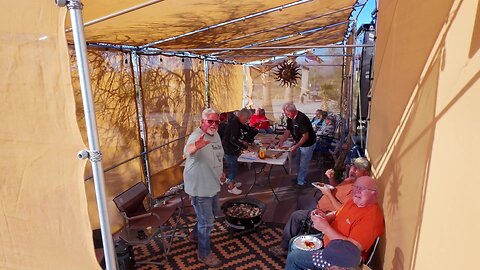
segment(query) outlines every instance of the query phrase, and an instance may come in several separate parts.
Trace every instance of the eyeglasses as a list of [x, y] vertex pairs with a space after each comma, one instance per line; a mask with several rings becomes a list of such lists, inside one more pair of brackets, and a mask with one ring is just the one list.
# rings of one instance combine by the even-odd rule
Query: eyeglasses
[[362, 192], [367, 190], [372, 191], [376, 191], [378, 190], [368, 188], [363, 186], [352, 185], [354, 186], [352, 187], [353, 191], [357, 191]]
[[218, 120], [206, 120], [209, 125], [213, 125], [214, 124], [219, 125], [220, 121]]

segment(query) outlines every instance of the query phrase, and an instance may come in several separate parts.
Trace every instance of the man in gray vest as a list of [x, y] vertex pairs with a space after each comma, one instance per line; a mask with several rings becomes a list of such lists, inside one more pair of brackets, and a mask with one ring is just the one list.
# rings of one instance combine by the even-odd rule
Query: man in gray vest
[[202, 118], [200, 127], [194, 130], [190, 136], [184, 149], [184, 154], [186, 158], [184, 173], [184, 184], [186, 193], [189, 194], [191, 201], [197, 217], [197, 223], [189, 237], [190, 241], [198, 243], [198, 259], [210, 267], [220, 267], [221, 261], [212, 253], [210, 243], [210, 233], [214, 223], [215, 215], [220, 211], [218, 193], [220, 190], [220, 181], [225, 182], [225, 175], [223, 172], [223, 162], [224, 152], [218, 131], [219, 123], [219, 115], [214, 109], [205, 109], [202, 113]]

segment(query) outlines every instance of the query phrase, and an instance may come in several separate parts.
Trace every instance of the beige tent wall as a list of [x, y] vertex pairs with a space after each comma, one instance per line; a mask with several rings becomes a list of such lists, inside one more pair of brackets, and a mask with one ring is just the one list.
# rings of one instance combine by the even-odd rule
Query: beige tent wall
[[[141, 80], [145, 120], [147, 128], [147, 142], [149, 150], [167, 143], [167, 145], [149, 154], [149, 165], [152, 178], [152, 187], [154, 195], [162, 195], [168, 188], [179, 183], [178, 173], [170, 174], [168, 169], [173, 167], [183, 159], [183, 149], [186, 138], [169, 144], [173, 140], [187, 136], [198, 126], [201, 112], [205, 107], [205, 84], [203, 66], [203, 61], [196, 59], [159, 56], [147, 56], [141, 55]], [[165, 178], [164, 173], [170, 176]]]
[[[102, 152], [102, 162], [104, 169], [108, 168], [141, 153], [141, 145], [139, 139], [134, 84], [129, 54], [102, 50], [88, 49], [88, 56], [97, 123], [100, 142], [100, 148]], [[113, 202], [113, 198], [139, 181], [143, 181], [141, 159], [136, 159], [105, 173], [105, 186], [106, 198], [111, 226], [113, 232], [119, 230], [123, 224], [122, 218]], [[77, 121], [85, 144], [88, 142], [87, 137], [77, 69], [73, 50], [70, 50], [71, 60], [72, 80], [75, 96]], [[98, 210], [95, 195], [93, 178], [85, 182], [89, 213], [92, 229], [100, 229]], [[85, 166], [85, 178], [92, 176], [91, 166]]]
[[77, 151], [84, 148], [75, 117], [75, 105], [68, 65], [69, 61], [63, 28], [66, 9], [57, 8], [51, 0], [9, 2], [0, 19], [0, 52], [2, 59], [0, 63], [1, 122], [0, 139], [0, 169], [2, 173], [0, 179], [0, 206], [2, 214], [0, 218], [0, 269], [100, 269], [96, 261], [94, 253], [83, 180], [85, 161], [79, 161], [76, 157]]
[[[172, 186], [179, 184], [182, 179], [182, 171], [179, 165], [183, 159], [183, 149], [187, 136], [199, 125], [202, 111], [205, 107], [205, 86], [204, 61], [197, 59], [160, 56], [151, 56], [143, 55], [140, 57], [141, 63], [141, 84], [143, 99], [145, 120], [147, 128], [147, 142], [149, 150], [160, 147], [149, 154], [149, 165], [152, 182], [152, 191], [154, 196], [161, 195]], [[209, 62], [209, 83], [211, 106], [221, 111], [229, 111], [240, 108], [242, 104], [243, 84], [243, 66]], [[186, 137], [177, 141], [171, 142], [177, 139]]]
[[243, 92], [243, 66], [239, 65], [224, 64], [209, 62], [209, 84], [210, 106], [222, 112], [233, 111], [242, 108]]
[[480, 126], [477, 115], [479, 111], [477, 103], [480, 98], [480, 54], [479, 50], [480, 20], [480, 6], [476, 0], [454, 1], [380, 1], [371, 122], [368, 141], [368, 153], [374, 165], [374, 171], [384, 191], [382, 197], [387, 229], [386, 236], [382, 241], [376, 266], [386, 269], [464, 269], [475, 266], [480, 238], [478, 212], [476, 199], [480, 184], [475, 178], [475, 168], [480, 147], [476, 140]]

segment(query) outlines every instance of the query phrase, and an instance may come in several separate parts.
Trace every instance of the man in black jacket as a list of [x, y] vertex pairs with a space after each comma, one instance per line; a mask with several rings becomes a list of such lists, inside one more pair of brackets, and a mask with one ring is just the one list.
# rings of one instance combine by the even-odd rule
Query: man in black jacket
[[235, 183], [234, 179], [237, 175], [238, 163], [237, 159], [243, 150], [251, 150], [248, 144], [253, 142], [255, 136], [246, 124], [252, 113], [247, 109], [243, 109], [238, 112], [238, 115], [229, 121], [225, 129], [224, 136], [222, 140], [222, 144], [225, 153], [224, 156], [227, 166], [227, 174], [228, 192], [237, 195], [243, 192], [239, 189], [240, 183]]
[[303, 113], [297, 110], [295, 105], [292, 103], [285, 103], [283, 106], [284, 113], [287, 117], [287, 128], [279, 142], [279, 146], [281, 147], [291, 134], [295, 142], [295, 144], [289, 149], [293, 153], [297, 152], [296, 156], [297, 174], [297, 187], [304, 187], [306, 183], [306, 178], [308, 171], [308, 166], [311, 159], [316, 142], [316, 136], [309, 118]]

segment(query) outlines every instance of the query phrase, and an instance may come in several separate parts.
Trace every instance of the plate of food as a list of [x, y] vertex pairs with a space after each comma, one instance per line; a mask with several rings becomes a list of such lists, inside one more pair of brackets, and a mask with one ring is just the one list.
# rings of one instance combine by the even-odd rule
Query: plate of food
[[296, 238], [293, 243], [294, 246], [301, 250], [308, 251], [318, 250], [319, 249], [323, 247], [323, 241], [316, 237], [311, 235], [304, 235]]
[[335, 187], [331, 185], [322, 183], [320, 182], [313, 182], [312, 185], [317, 188], [324, 187], [326, 187], [331, 190], [335, 189]]

